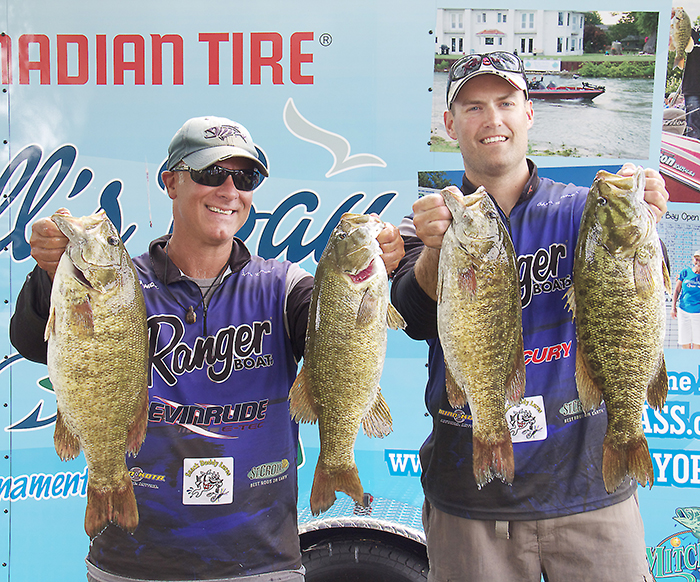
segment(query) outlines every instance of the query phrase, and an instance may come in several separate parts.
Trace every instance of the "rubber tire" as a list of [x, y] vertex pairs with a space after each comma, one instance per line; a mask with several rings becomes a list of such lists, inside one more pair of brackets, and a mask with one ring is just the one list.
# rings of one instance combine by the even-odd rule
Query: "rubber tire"
[[371, 540], [338, 539], [314, 546], [302, 552], [302, 562], [306, 569], [305, 582], [423, 582], [427, 581], [428, 567], [427, 560], [400, 548]]

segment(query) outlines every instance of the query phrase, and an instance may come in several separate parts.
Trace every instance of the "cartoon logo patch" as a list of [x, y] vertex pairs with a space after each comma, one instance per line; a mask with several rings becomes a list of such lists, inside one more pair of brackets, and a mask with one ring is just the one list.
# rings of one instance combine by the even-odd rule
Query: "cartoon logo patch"
[[183, 466], [183, 505], [218, 505], [229, 504], [233, 502], [233, 492], [234, 478], [232, 457], [224, 458], [184, 459]]
[[547, 435], [547, 425], [543, 397], [540, 395], [524, 398], [519, 405], [510, 407], [506, 412], [506, 419], [511, 434], [512, 442], [538, 441], [546, 439]]

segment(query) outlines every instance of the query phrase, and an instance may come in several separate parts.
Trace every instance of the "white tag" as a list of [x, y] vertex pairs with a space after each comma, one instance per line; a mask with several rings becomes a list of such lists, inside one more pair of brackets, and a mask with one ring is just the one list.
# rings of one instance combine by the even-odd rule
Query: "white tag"
[[547, 425], [543, 397], [540, 395], [523, 398], [519, 405], [510, 407], [506, 412], [506, 419], [511, 435], [512, 442], [540, 441], [547, 439]]
[[234, 484], [233, 461], [233, 457], [220, 458], [183, 459], [183, 505], [216, 505], [231, 504], [233, 500], [233, 488]]

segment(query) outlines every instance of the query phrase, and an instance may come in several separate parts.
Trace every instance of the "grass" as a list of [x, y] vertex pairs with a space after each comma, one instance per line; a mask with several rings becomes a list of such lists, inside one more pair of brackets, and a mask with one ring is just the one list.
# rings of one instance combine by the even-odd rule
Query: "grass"
[[[522, 57], [531, 60], [549, 60], [556, 59], [562, 62], [584, 63], [602, 63], [606, 64], [619, 63], [625, 63], [654, 64], [656, 56], [652, 55], [627, 54], [621, 55], [606, 55], [602, 53], [589, 53], [581, 55], [555, 55], [547, 56], [543, 55], [534, 57], [528, 56]], [[458, 59], [465, 55], [444, 55], [436, 54], [434, 61], [434, 70], [445, 72], [449, 69], [453, 61]]]
[[[544, 149], [537, 149], [529, 145], [527, 154], [531, 156], [550, 156], [573, 157], [581, 157], [577, 148], [568, 146], [562, 143], [559, 149], [553, 150], [548, 148]], [[430, 141], [430, 152], [453, 153], [459, 153], [460, 151], [457, 141], [449, 141], [439, 136], [433, 135]]]

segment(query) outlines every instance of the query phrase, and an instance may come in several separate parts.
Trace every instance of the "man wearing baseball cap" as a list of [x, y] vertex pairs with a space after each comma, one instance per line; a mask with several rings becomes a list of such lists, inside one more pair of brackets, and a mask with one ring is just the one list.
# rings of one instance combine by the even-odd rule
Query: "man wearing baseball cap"
[[[459, 581], [463, 582], [540, 581], [590, 580], [616, 582], [652, 580], [647, 567], [642, 522], [637, 504], [636, 483], [627, 478], [613, 494], [606, 493], [601, 472], [602, 442], [606, 429], [606, 415], [581, 411], [575, 380], [575, 328], [563, 297], [571, 281], [574, 251], [588, 188], [562, 184], [539, 176], [535, 164], [526, 158], [528, 132], [535, 118], [523, 65], [518, 56], [505, 52], [469, 55], [455, 62], [449, 73], [444, 120], [448, 135], [459, 142], [465, 171], [460, 190], [468, 195], [482, 185], [493, 199], [513, 241], [520, 268], [524, 351], [526, 369], [525, 402], [509, 426], [513, 441], [514, 475], [510, 484], [496, 453], [489, 469], [495, 478], [483, 486], [477, 485], [472, 468], [473, 450], [471, 410], [454, 412], [447, 399], [444, 357], [436, 329], [437, 269], [442, 239], [453, 218], [439, 193], [422, 197], [413, 204], [413, 214], [400, 223], [406, 251], [392, 283], [392, 301], [406, 321], [409, 336], [429, 343], [429, 375], [425, 398], [434, 428], [421, 449], [422, 482], [425, 494], [424, 521], [430, 566], [429, 582]], [[661, 175], [647, 168], [645, 197], [658, 219], [664, 214], [668, 197]], [[619, 172], [629, 176], [635, 168], [627, 163]]]
[[[146, 302], [150, 342], [149, 422], [146, 439], [137, 457], [126, 461], [134, 475], [148, 476], [135, 491], [141, 521], [132, 534], [111, 523], [91, 540], [87, 564], [89, 582], [197, 580], [276, 582], [302, 581], [304, 577], [296, 521], [297, 488], [296, 469], [298, 428], [289, 415], [288, 396], [303, 354], [313, 278], [296, 264], [253, 256], [236, 234], [248, 219], [254, 191], [270, 173], [267, 158], [243, 125], [222, 117], [200, 117], [188, 120], [172, 138], [162, 179], [172, 203], [173, 232], [151, 242], [148, 252], [134, 259]], [[11, 325], [11, 340], [22, 355], [35, 361], [47, 361], [43, 337], [52, 279], [67, 241], [49, 218], [34, 222], [30, 241], [37, 264], [20, 293]], [[396, 267], [404, 252], [399, 230], [388, 223], [378, 237], [388, 273]]]

